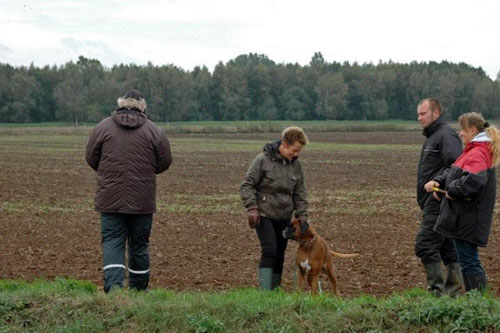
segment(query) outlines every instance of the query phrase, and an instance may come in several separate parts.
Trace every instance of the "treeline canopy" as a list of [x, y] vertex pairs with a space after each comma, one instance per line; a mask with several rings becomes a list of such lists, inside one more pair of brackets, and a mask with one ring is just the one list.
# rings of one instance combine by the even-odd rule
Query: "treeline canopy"
[[0, 62], [0, 122], [36, 122], [63, 121], [78, 124], [84, 122], [98, 122], [116, 108], [116, 98], [133, 87], [142, 91], [148, 104], [147, 114], [156, 121], [229, 120], [353, 120], [416, 119], [416, 107], [421, 98], [433, 96], [442, 101], [447, 119], [456, 119], [461, 114], [471, 111], [481, 112], [488, 119], [500, 117], [500, 79], [491, 80], [481, 68], [475, 68], [465, 63], [435, 62], [415, 62], [404, 64], [391, 62], [372, 64], [327, 62], [320, 53], [315, 53], [308, 66], [276, 63], [263, 54], [241, 55], [225, 63], [219, 62], [211, 73], [205, 66], [186, 71], [174, 65], [155, 66], [150, 63], [144, 66], [120, 64], [107, 69], [97, 60], [80, 56], [77, 62], [69, 62], [62, 66], [28, 67], [15, 67]]

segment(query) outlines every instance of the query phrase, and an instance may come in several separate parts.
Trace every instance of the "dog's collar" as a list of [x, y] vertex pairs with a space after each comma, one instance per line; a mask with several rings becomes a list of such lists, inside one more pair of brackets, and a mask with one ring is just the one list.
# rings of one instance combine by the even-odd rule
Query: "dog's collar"
[[306, 244], [312, 242], [316, 239], [316, 234], [312, 239], [305, 241], [307, 240], [296, 240], [301, 244]]

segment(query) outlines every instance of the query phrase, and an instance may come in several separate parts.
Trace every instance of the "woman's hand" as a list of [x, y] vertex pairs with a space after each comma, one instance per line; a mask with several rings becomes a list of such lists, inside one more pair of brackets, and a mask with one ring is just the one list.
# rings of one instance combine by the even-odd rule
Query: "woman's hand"
[[428, 182], [424, 185], [425, 190], [428, 192], [432, 192], [434, 187], [435, 187], [439, 188], [440, 184], [436, 181], [433, 180]]
[[260, 217], [259, 213], [258, 206], [254, 205], [256, 206], [251, 206], [247, 208], [248, 223], [250, 227], [250, 228], [254, 229], [255, 228], [259, 225], [260, 221]]

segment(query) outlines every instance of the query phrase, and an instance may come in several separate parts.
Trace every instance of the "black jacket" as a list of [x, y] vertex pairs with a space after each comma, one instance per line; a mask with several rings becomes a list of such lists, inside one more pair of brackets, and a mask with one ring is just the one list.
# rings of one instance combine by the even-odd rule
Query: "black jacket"
[[424, 185], [438, 175], [451, 166], [452, 164], [462, 152], [462, 146], [461, 141], [456, 132], [444, 121], [443, 117], [439, 117], [435, 122], [428, 127], [424, 129], [423, 133], [427, 138], [422, 148], [420, 160], [418, 165], [417, 180], [417, 200], [420, 207], [423, 211], [423, 215], [438, 215], [440, 208], [440, 202], [434, 199], [431, 193], [425, 191]]
[[496, 198], [496, 186], [497, 182], [495, 170], [492, 166], [492, 159], [489, 142], [482, 142], [478, 141], [469, 143], [463, 153], [451, 167], [433, 180], [439, 182], [441, 187], [447, 190], [450, 197], [455, 200], [442, 199], [441, 212], [434, 229], [448, 237], [461, 239], [480, 246], [486, 246], [489, 237]]

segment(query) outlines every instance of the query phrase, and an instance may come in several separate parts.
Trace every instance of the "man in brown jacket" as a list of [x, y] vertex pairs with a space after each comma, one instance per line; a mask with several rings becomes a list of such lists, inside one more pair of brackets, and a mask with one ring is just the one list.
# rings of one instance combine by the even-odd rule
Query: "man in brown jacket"
[[149, 282], [149, 240], [152, 224], [153, 214], [156, 209], [156, 175], [168, 169], [172, 161], [169, 142], [161, 130], [145, 116], [146, 102], [142, 94], [136, 90], [131, 90], [117, 100], [119, 109], [112, 112], [111, 116], [101, 121], [94, 129], [90, 136], [86, 150], [86, 161], [97, 173], [97, 186], [95, 202], [95, 209], [101, 213], [101, 229], [103, 256], [104, 291], [108, 292], [115, 287], [123, 287], [125, 276], [125, 244], [128, 240], [128, 255], [129, 289], [146, 290]]

